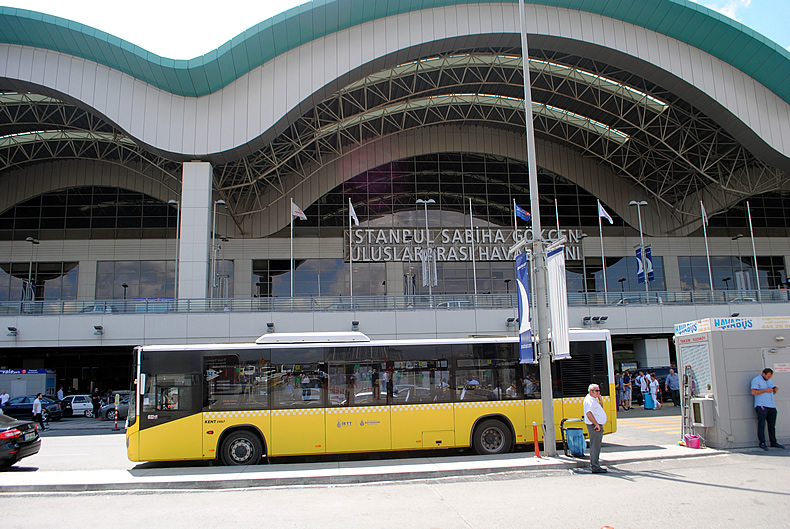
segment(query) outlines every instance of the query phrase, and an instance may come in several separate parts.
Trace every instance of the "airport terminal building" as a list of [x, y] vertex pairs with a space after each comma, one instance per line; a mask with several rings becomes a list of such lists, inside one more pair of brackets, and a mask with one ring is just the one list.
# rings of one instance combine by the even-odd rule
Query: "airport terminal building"
[[[305, 4], [254, 26], [211, 53], [189, 60], [170, 60], [77, 22], [0, 6], [0, 329], [0, 369], [55, 369], [58, 384], [81, 390], [127, 385], [132, 348], [138, 344], [250, 341], [267, 332], [360, 330], [373, 337], [422, 337], [515, 334], [515, 265], [509, 247], [532, 234], [530, 224], [514, 216], [514, 204], [530, 209], [518, 1], [510, 0], [324, 0]], [[790, 98], [790, 52], [747, 27], [689, 1], [526, 0], [525, 13], [539, 189], [543, 238], [564, 238], [570, 325], [606, 327], [612, 332], [617, 362], [636, 362], [642, 367], [674, 362], [673, 324], [710, 317], [787, 315], [790, 244]], [[651, 251], [653, 280], [640, 283], [635, 248]], [[435, 256], [435, 282], [424, 279], [434, 271], [425, 248]]]

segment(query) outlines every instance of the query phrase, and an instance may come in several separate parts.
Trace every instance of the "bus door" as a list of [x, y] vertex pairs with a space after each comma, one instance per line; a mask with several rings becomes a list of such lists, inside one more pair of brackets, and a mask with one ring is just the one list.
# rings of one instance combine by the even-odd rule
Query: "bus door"
[[299, 348], [277, 349], [273, 348], [271, 352], [274, 371], [283, 375], [269, 385], [269, 390], [271, 397], [271, 438], [269, 444], [269, 455], [274, 456], [317, 454], [326, 452], [325, 421], [327, 394], [327, 379], [323, 355], [323, 348]]
[[189, 460], [202, 458], [202, 398], [201, 357], [200, 353], [183, 351], [156, 351], [152, 353], [143, 349], [142, 353], [141, 378], [144, 385], [140, 399], [139, 434], [138, 438], [140, 459], [145, 461], [168, 460]]
[[[386, 383], [386, 363], [365, 361], [354, 361], [343, 363], [328, 363], [328, 404], [326, 418], [327, 452], [354, 452], [387, 450], [391, 449], [390, 432], [390, 408], [387, 404]], [[381, 376], [384, 368], [385, 375]]]

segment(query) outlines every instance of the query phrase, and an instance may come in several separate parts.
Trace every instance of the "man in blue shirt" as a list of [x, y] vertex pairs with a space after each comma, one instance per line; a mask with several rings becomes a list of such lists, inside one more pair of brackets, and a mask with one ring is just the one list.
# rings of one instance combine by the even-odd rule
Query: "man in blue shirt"
[[679, 378], [674, 369], [670, 369], [668, 374], [665, 380], [665, 387], [669, 395], [670, 393], [674, 406], [676, 407], [680, 405], [680, 393]]
[[751, 393], [754, 397], [754, 404], [758, 419], [758, 433], [759, 447], [764, 450], [768, 450], [765, 441], [765, 427], [767, 422], [770, 443], [772, 447], [783, 449], [785, 447], [777, 442], [775, 431], [777, 412], [774, 399], [774, 395], [778, 389], [771, 379], [774, 371], [770, 368], [765, 368], [760, 375], [756, 376], [751, 382]]

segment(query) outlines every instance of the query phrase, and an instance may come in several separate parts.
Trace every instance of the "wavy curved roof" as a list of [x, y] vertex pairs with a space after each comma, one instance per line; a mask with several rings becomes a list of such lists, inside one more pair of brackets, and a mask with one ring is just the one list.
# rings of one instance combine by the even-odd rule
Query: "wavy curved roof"
[[[190, 60], [175, 60], [161, 57], [107, 33], [76, 22], [28, 10], [0, 7], [0, 39], [5, 43], [36, 47], [78, 56], [126, 73], [157, 87], [180, 96], [201, 96], [217, 91], [270, 59], [315, 39], [364, 22], [417, 10], [452, 5], [491, 3], [488, 0], [315, 0], [257, 24], [213, 51]], [[694, 46], [748, 74], [790, 104], [790, 52], [753, 30], [711, 10], [688, 0], [653, 0], [637, 3], [618, 0], [525, 0], [526, 3], [585, 11], [640, 26]], [[514, 3], [518, 0], [499, 0]]]

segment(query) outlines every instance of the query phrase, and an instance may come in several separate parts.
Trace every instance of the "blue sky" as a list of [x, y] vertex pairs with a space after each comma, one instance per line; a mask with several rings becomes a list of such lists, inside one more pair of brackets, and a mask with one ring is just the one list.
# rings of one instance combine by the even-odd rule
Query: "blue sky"
[[[137, 0], [133, 3], [103, 0], [0, 0], [0, 5], [36, 10], [77, 21], [102, 30], [163, 56], [178, 59], [188, 59], [210, 51], [257, 23], [297, 5], [302, 4], [304, 0], [202, 0]], [[773, 40], [785, 48], [790, 48], [790, 0], [694, 0], [739, 21]]]

